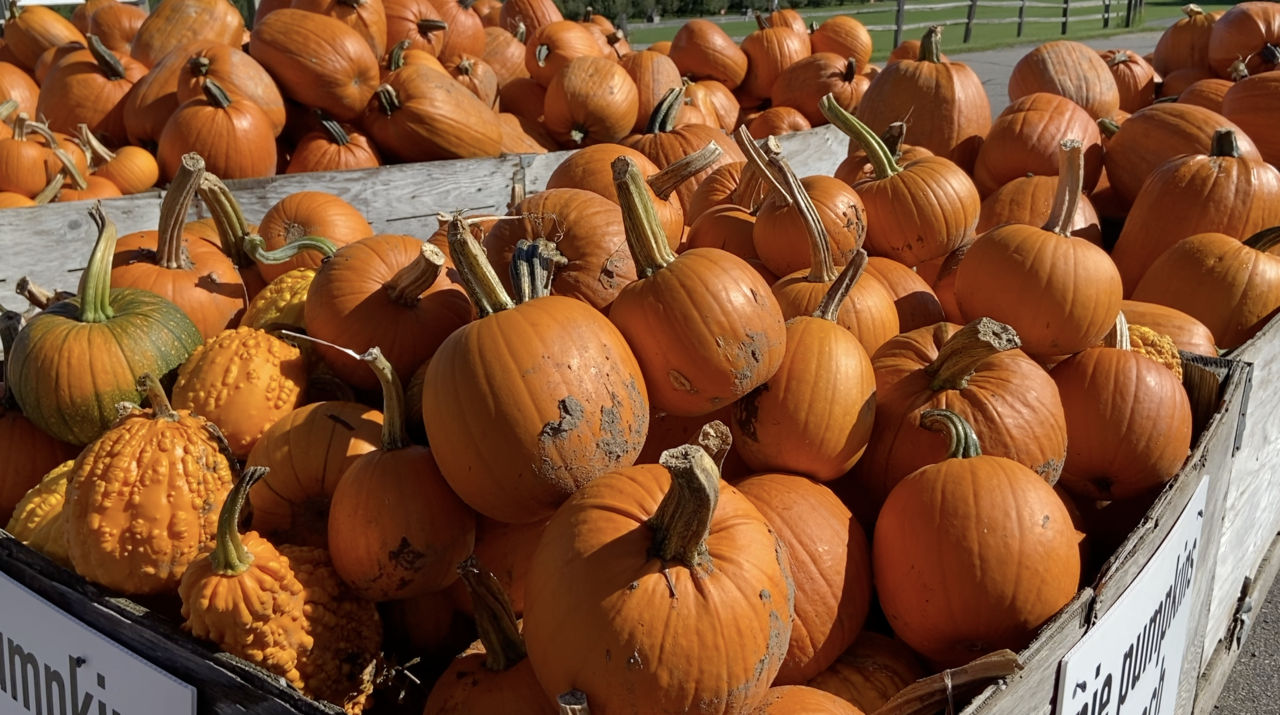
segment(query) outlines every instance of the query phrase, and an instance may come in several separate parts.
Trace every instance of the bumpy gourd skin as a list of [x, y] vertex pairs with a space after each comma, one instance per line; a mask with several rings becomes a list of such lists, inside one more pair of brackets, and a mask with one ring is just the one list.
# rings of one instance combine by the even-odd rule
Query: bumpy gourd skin
[[70, 559], [80, 576], [124, 595], [175, 593], [183, 573], [204, 547], [213, 543], [219, 511], [232, 483], [228, 464], [202, 419], [180, 410], [173, 421], [153, 414], [152, 410], [133, 409], [77, 458], [67, 492], [67, 536]]
[[315, 270], [311, 268], [298, 268], [285, 273], [268, 284], [249, 305], [239, 324], [243, 327], [266, 329], [270, 326], [293, 326], [297, 328], [305, 328], [304, 311], [306, 297], [315, 274]]
[[68, 478], [76, 462], [72, 460], [63, 463], [44, 476], [40, 482], [28, 492], [18, 504], [5, 530], [26, 545], [61, 565], [70, 568], [71, 563], [68, 555], [64, 517], [65, 495]]
[[1129, 324], [1128, 329], [1131, 351], [1141, 354], [1169, 368], [1180, 381], [1183, 376], [1182, 362], [1177, 346], [1169, 336], [1157, 332], [1144, 326]]

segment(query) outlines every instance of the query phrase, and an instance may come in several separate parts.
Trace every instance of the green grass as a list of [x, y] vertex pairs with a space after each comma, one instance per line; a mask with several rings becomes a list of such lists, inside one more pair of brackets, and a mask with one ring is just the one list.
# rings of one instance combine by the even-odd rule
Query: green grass
[[[983, 50], [1025, 43], [1042, 42], [1062, 37], [1060, 22], [1029, 22], [1024, 24], [1023, 35], [1018, 37], [1016, 24], [975, 24], [969, 44], [963, 43], [964, 25], [947, 26], [944, 33], [944, 51], [950, 53]], [[1111, 27], [1105, 30], [1101, 19], [1070, 20], [1068, 38], [1077, 39], [1114, 35], [1141, 30], [1136, 23], [1134, 28], [1123, 28], [1125, 0], [1113, 0]], [[642, 45], [672, 39], [679, 28], [675, 26], [646, 27], [643, 22], [632, 22], [630, 41]], [[906, 24], [967, 18], [967, 8], [913, 12], [910, 5], [919, 3], [908, 2], [905, 17]], [[1183, 0], [1161, 0], [1147, 3], [1143, 19], [1147, 23], [1166, 18], [1180, 17]], [[859, 14], [855, 17], [865, 25], [893, 25], [895, 20], [895, 2], [883, 2], [883, 10]], [[892, 48], [893, 31], [873, 31], [872, 35], [874, 48], [873, 61], [883, 60]], [[977, 12], [977, 19], [1017, 18], [1017, 7], [980, 7]], [[731, 21], [720, 25], [732, 37], [741, 38], [756, 28], [755, 21]], [[1061, 18], [1061, 10], [1056, 8], [1026, 8], [1025, 18]], [[820, 22], [828, 16], [842, 13], [840, 6], [800, 11], [804, 15]], [[1102, 7], [1072, 9], [1072, 16], [1098, 15], [1102, 13]], [[1234, 3], [1211, 2], [1199, 4], [1207, 11], [1230, 8]], [[903, 38], [919, 37], [924, 30], [904, 30]], [[845, 6], [849, 9], [864, 9], [872, 6], [860, 4]], [[940, 0], [925, 0], [931, 5]]]

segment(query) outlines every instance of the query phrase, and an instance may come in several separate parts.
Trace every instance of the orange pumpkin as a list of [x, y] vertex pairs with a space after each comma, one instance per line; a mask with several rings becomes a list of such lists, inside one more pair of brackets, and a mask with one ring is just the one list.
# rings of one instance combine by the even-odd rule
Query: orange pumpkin
[[876, 279], [893, 297], [898, 316], [900, 332], [907, 332], [946, 321], [939, 299], [927, 282], [915, 271], [891, 259], [880, 257], [869, 257], [866, 272]]
[[[857, 140], [851, 137], [849, 141], [848, 157], [837, 167], [834, 177], [854, 186], [863, 181], [875, 179], [875, 169], [867, 152]], [[902, 122], [894, 122], [880, 135], [881, 141], [897, 166], [902, 167], [917, 159], [934, 155], [927, 148], [905, 144], [906, 124]]]
[[52, 9], [42, 6], [21, 6], [16, 2], [9, 2], [8, 7], [8, 18], [4, 26], [4, 47], [6, 58], [28, 71], [32, 70], [43, 53], [52, 48], [75, 42], [86, 45], [86, 38], [74, 25]]
[[840, 57], [850, 59], [860, 72], [864, 72], [870, 62], [873, 44], [871, 35], [864, 25], [853, 17], [837, 15], [828, 18], [809, 35], [813, 54], [832, 53]]
[[79, 124], [83, 123], [110, 145], [121, 145], [126, 143], [122, 98], [146, 72], [146, 68], [126, 55], [118, 55], [105, 48], [97, 37], [90, 35], [87, 49], [69, 54], [52, 70], [42, 86], [37, 112], [50, 119], [49, 129], [68, 134], [75, 132]]
[[377, 145], [387, 154], [405, 162], [495, 156], [501, 152], [502, 126], [497, 117], [482, 101], [447, 74], [422, 66], [406, 66], [389, 75], [365, 110], [364, 126]]
[[515, 34], [519, 26], [523, 24], [531, 35], [536, 34], [542, 27], [564, 19], [558, 7], [550, 0], [504, 0], [500, 16], [500, 26]]
[[1233, 63], [1243, 58], [1248, 70], [1252, 75], [1276, 70], [1280, 64], [1280, 52], [1276, 51], [1280, 43], [1280, 9], [1268, 2], [1254, 1], [1236, 4], [1214, 22], [1209, 34], [1208, 65], [1221, 77], [1230, 78]]
[[[1032, 175], [1014, 179], [995, 191], [983, 201], [978, 225], [976, 231], [981, 235], [1000, 225], [1012, 223], [1036, 226], [1042, 226], [1049, 220], [1059, 188], [1061, 177]], [[1075, 213], [1065, 228], [1074, 237], [1084, 239], [1100, 247], [1104, 244], [1099, 218], [1088, 197], [1082, 195], [1078, 199]]]
[[759, 27], [742, 41], [741, 50], [748, 60], [746, 74], [736, 92], [743, 107], [757, 107], [770, 97], [773, 86], [783, 71], [796, 62], [811, 54], [808, 36], [787, 27], [771, 27], [757, 11], [756, 18]]
[[737, 118], [740, 108], [736, 99], [723, 83], [715, 80], [703, 80], [696, 82], [685, 80], [686, 96], [690, 104], [700, 108], [710, 125], [718, 127], [729, 134], [737, 128]]
[[863, 711], [854, 707], [844, 700], [818, 689], [800, 685], [785, 685], [770, 688], [760, 706], [751, 712], [751, 715], [864, 715]]
[[440, 56], [444, 43], [444, 34], [448, 26], [431, 0], [384, 0], [384, 9], [387, 25], [387, 43], [390, 48], [406, 42], [405, 51], [410, 49], [424, 52], [434, 57]]
[[143, 77], [135, 85], [123, 100], [125, 124], [130, 144], [154, 147], [165, 125], [178, 106], [176, 89], [179, 77], [186, 67], [191, 56], [204, 49], [221, 44], [213, 41], [198, 40], [189, 43], [165, 56]]
[[1116, 82], [1106, 63], [1095, 50], [1079, 42], [1058, 39], [1036, 47], [1017, 62], [1009, 79], [1009, 96], [1012, 101], [1036, 92], [1045, 92], [1065, 97], [1078, 104], [1095, 120], [1112, 117], [1120, 108], [1120, 97]]
[[680, 71], [671, 59], [658, 53], [647, 51], [633, 53], [622, 59], [620, 64], [636, 84], [639, 100], [636, 120], [630, 132], [635, 133], [642, 132], [648, 124], [652, 115], [669, 92], [682, 86]]
[[381, 0], [293, 0], [289, 7], [319, 14], [338, 19], [358, 32], [369, 44], [376, 59], [384, 56], [388, 47], [388, 36], [386, 11]]
[[438, 54], [442, 62], [456, 61], [459, 56], [466, 55], [477, 57], [483, 55], [485, 44], [484, 27], [478, 16], [469, 9], [472, 0], [431, 0], [441, 19], [448, 27], [443, 34], [443, 41]]
[[321, 109], [340, 121], [352, 121], [362, 114], [379, 84], [378, 58], [360, 33], [338, 19], [291, 8], [271, 12], [251, 33], [250, 54], [275, 77], [283, 94], [304, 105]]
[[897, 694], [926, 674], [914, 653], [902, 642], [872, 631], [863, 631], [849, 648], [826, 670], [811, 679], [807, 685], [835, 695], [867, 713], [874, 713]]
[[746, 125], [752, 139], [764, 139], [771, 136], [783, 135], [795, 132], [805, 131], [813, 127], [801, 112], [791, 107], [772, 107], [762, 112]]
[[563, 20], [544, 26], [532, 34], [526, 44], [525, 57], [525, 66], [530, 76], [544, 87], [549, 88], [554, 78], [574, 60], [581, 57], [603, 58], [604, 54], [589, 31], [575, 22]]
[[1183, 104], [1190, 104], [1203, 107], [1218, 114], [1222, 114], [1222, 107], [1226, 94], [1234, 84], [1232, 81], [1214, 77], [1196, 81], [1178, 93], [1176, 101]]
[[[547, 521], [536, 521], [525, 524], [508, 524], [483, 517], [477, 517], [475, 544], [472, 556], [491, 568], [494, 578], [507, 596], [512, 609], [517, 616], [523, 613], [525, 591], [529, 566], [546, 527]], [[477, 601], [464, 579], [457, 580], [448, 590], [452, 601], [461, 612], [474, 616], [486, 605]]]
[[105, 47], [112, 51], [126, 54], [130, 52], [133, 40], [141, 26], [148, 16], [148, 12], [139, 6], [116, 2], [105, 5], [93, 14], [90, 18], [86, 35], [98, 36]]
[[202, 88], [207, 77], [215, 80], [228, 92], [241, 95], [256, 104], [271, 119], [275, 136], [279, 136], [286, 123], [286, 115], [284, 101], [275, 82], [262, 66], [253, 58], [239, 49], [223, 45], [210, 45], [183, 52], [189, 57], [180, 72], [177, 84], [177, 100], [180, 104], [203, 95]]
[[131, 50], [133, 58], [144, 65], [153, 68], [164, 58], [175, 50], [195, 40], [205, 40], [236, 47], [244, 44], [245, 24], [238, 8], [226, 0], [186, 0], [180, 3], [173, 3], [166, 7], [157, 6], [148, 16], [136, 34]]
[[94, 175], [111, 182], [125, 195], [140, 193], [151, 189], [159, 181], [159, 166], [154, 156], [146, 150], [136, 146], [125, 146], [113, 153], [99, 142], [86, 125], [82, 124], [78, 128], [78, 136], [82, 145], [91, 156]]
[[[374, 234], [373, 229], [358, 210], [338, 197], [324, 192], [303, 191], [290, 194], [269, 209], [258, 228], [266, 250], [275, 251], [306, 236], [322, 236], [338, 248]], [[310, 252], [303, 252], [286, 262], [278, 264], [262, 264], [260, 268], [266, 281], [270, 282], [297, 268], [319, 268], [324, 257]]]
[[855, 60], [847, 56], [815, 51], [812, 55], [797, 62], [784, 70], [774, 84], [771, 93], [773, 107], [788, 107], [799, 111], [811, 126], [819, 126], [828, 122], [818, 107], [820, 100], [828, 94], [833, 94], [838, 105], [852, 114], [856, 111], [870, 83], [869, 79], [860, 73], [860, 67]]
[[459, 54], [446, 61], [444, 65], [451, 76], [479, 98], [486, 106], [495, 111], [498, 105], [498, 77], [493, 70], [480, 58], [464, 54]]
[[709, 79], [719, 81], [729, 90], [736, 89], [746, 76], [748, 68], [748, 57], [718, 24], [703, 19], [692, 19], [683, 24], [669, 44], [669, 55], [682, 74], [696, 81]]
[[975, 183], [982, 197], [987, 197], [1008, 183], [1031, 174], [1041, 176], [1057, 176], [1060, 165], [1060, 143], [1068, 138], [1082, 141], [1085, 161], [1084, 190], [1091, 191], [1096, 187], [1103, 167], [1103, 148], [1098, 127], [1086, 112], [1072, 101], [1057, 95], [1037, 92], [1018, 99], [1005, 108], [993, 123], [978, 154], [973, 174]]
[[274, 129], [271, 119], [252, 101], [238, 96], [234, 98], [213, 79], [205, 79], [201, 96], [183, 103], [169, 119], [160, 136], [156, 155], [163, 180], [170, 181], [176, 176], [185, 155], [194, 153], [207, 158], [209, 172], [227, 179], [255, 178], [275, 175], [277, 167]]
[[1160, 334], [1169, 336], [1180, 350], [1210, 357], [1217, 357], [1219, 352], [1215, 344], [1212, 332], [1200, 321], [1181, 311], [1158, 304], [1125, 299], [1122, 303], [1122, 312], [1132, 324], [1146, 327]]
[[18, 104], [17, 111], [34, 117], [39, 94], [39, 87], [28, 73], [15, 65], [5, 62], [0, 62], [0, 97], [15, 100]]
[[573, 60], [551, 80], [546, 94], [543, 123], [552, 137], [563, 147], [574, 148], [600, 143], [614, 143], [628, 135], [634, 124], [638, 113], [639, 97], [635, 83], [623, 68], [614, 62], [596, 57], [584, 56]]
[[1275, 70], [1242, 79], [1235, 83], [1223, 97], [1222, 114], [1252, 136], [1263, 158], [1274, 166], [1280, 163], [1280, 142], [1275, 137], [1268, 119], [1280, 104], [1275, 97], [1280, 91], [1280, 77]]
[[486, 41], [483, 59], [497, 74], [500, 87], [513, 79], [530, 76], [524, 63], [525, 49], [523, 42], [511, 33], [499, 27], [486, 27], [485, 31]]
[[529, 77], [518, 77], [502, 85], [499, 90], [499, 104], [503, 111], [512, 113], [528, 121], [541, 122], [543, 117], [545, 104], [546, 89]]
[[1157, 79], [1156, 71], [1145, 59], [1133, 52], [1125, 50], [1107, 50], [1099, 53], [1109, 68], [1116, 83], [1120, 101], [1120, 109], [1126, 112], [1132, 113], [1154, 102]]
[[1160, 75], [1166, 76], [1175, 71], [1185, 69], [1203, 69], [1209, 67], [1209, 46], [1212, 29], [1217, 13], [1206, 13], [1198, 5], [1189, 4], [1182, 7], [1183, 17], [1162, 33], [1153, 52], [1152, 65]]

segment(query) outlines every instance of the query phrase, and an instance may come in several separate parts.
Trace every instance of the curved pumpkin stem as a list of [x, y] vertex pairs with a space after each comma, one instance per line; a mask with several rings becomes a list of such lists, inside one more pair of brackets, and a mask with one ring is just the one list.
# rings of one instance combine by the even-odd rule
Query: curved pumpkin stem
[[771, 29], [772, 26], [770, 21], [761, 13], [758, 10], [754, 12], [754, 18], [757, 23], [758, 30], [764, 30]]
[[670, 132], [675, 128], [675, 123], [679, 110], [683, 103], [685, 89], [682, 85], [668, 91], [654, 108], [645, 130], [645, 134], [652, 134]]
[[246, 252], [245, 243], [250, 234], [249, 226], [236, 199], [229, 189], [217, 176], [205, 172], [201, 177], [197, 189], [204, 203], [209, 209], [218, 233], [223, 251], [237, 268], [245, 268], [252, 263]]
[[669, 200], [671, 195], [680, 186], [698, 174], [708, 169], [723, 156], [723, 151], [716, 142], [712, 141], [701, 149], [669, 165], [655, 174], [648, 177], [647, 182], [655, 195], [665, 201]]
[[1071, 226], [1075, 218], [1083, 188], [1084, 164], [1083, 143], [1076, 139], [1069, 139], [1061, 141], [1059, 177], [1054, 203], [1044, 229], [1065, 237], [1071, 237]]
[[611, 163], [613, 178], [622, 213], [626, 238], [639, 278], [647, 278], [675, 260], [675, 256], [671, 251], [660, 222], [636, 163], [630, 157], [620, 156]]
[[377, 375], [382, 387], [383, 397], [383, 421], [381, 450], [392, 451], [412, 446], [405, 427], [404, 394], [403, 386], [390, 363], [386, 359], [379, 348], [375, 346], [357, 357], [369, 365]]
[[202, 90], [205, 97], [210, 104], [220, 109], [226, 109], [231, 105], [233, 100], [223, 87], [213, 78], [206, 78], [202, 86]]
[[388, 84], [382, 84], [375, 92], [375, 96], [379, 103], [380, 108], [386, 116], [390, 116], [402, 106], [395, 90]]
[[[1250, 74], [1243, 60], [1237, 59], [1229, 68], [1229, 78], [1234, 82], [1238, 82], [1248, 78]], [[1269, 60], [1269, 64], [1276, 64], [1277, 60]], [[1274, 46], [1268, 45], [1267, 47], [1274, 51]]]
[[136, 388], [140, 393], [145, 393], [151, 405], [154, 419], [175, 422], [179, 420], [180, 416], [173, 408], [158, 379], [148, 371], [139, 377], [136, 384]]
[[919, 424], [922, 428], [947, 435], [950, 442], [947, 459], [964, 459], [977, 457], [982, 455], [978, 439], [971, 425], [960, 415], [950, 410], [942, 409], [932, 409], [921, 412]]
[[1116, 316], [1118, 317], [1107, 334], [1103, 339], [1103, 346], [1123, 350], [1127, 351], [1132, 349], [1131, 340], [1126, 317], [1122, 311]]
[[[64, 184], [67, 180], [67, 172], [59, 169], [46, 185], [33, 199], [34, 203], [41, 206], [49, 204], [59, 197]], [[76, 187], [81, 190], [87, 187]]]
[[[419, 34], [424, 37], [433, 32], [443, 32], [449, 29], [448, 23], [439, 19], [421, 19], [416, 23]], [[405, 49], [411, 44], [407, 40], [403, 42]]]
[[243, 573], [249, 569], [255, 557], [243, 545], [239, 531], [240, 515], [252, 487], [270, 471], [267, 467], [256, 466], [246, 468], [233, 486], [226, 499], [219, 514], [218, 527], [214, 549], [209, 558], [213, 566], [213, 572], [219, 576], [233, 577]]
[[555, 244], [544, 238], [538, 238], [535, 242], [523, 238], [518, 242], [514, 251], [510, 268], [510, 275], [517, 305], [534, 299], [551, 295], [554, 273], [557, 268], [568, 264], [568, 260], [558, 250]]
[[1280, 244], [1280, 226], [1264, 229], [1256, 233], [1243, 241], [1244, 245], [1262, 252], [1267, 252], [1272, 248]]
[[724, 462], [733, 442], [731, 430], [722, 422], [717, 420], [704, 425], [697, 435], [690, 439], [687, 443], [702, 448], [712, 459], [718, 470], [722, 471]]
[[19, 105], [17, 101], [13, 99], [7, 99], [0, 103], [0, 122], [7, 121], [8, 117], [14, 113], [19, 107]]
[[786, 193], [791, 199], [793, 209], [797, 211], [805, 228], [811, 253], [811, 268], [806, 277], [807, 282], [824, 284], [831, 283], [838, 276], [831, 252], [829, 235], [806, 189], [784, 158], [779, 155], [773, 158], [770, 163], [782, 178]]
[[830, 287], [812, 317], [825, 319], [836, 323], [841, 308], [850, 291], [864, 273], [868, 263], [868, 256], [865, 250], [859, 248], [854, 254], [836, 279], [831, 283]]
[[661, 453], [659, 464], [671, 473], [671, 486], [647, 524], [653, 532], [652, 555], [665, 561], [677, 561], [692, 569], [705, 571], [711, 567], [706, 541], [718, 503], [720, 474], [712, 459], [701, 446], [685, 445]]
[[450, 253], [463, 285], [476, 308], [478, 317], [482, 318], [497, 312], [514, 308], [515, 304], [504, 288], [478, 242], [471, 237], [466, 222], [460, 214], [455, 214], [448, 222], [447, 237]]
[[188, 153], [182, 157], [181, 163], [161, 204], [156, 262], [163, 268], [177, 270], [189, 270], [193, 267], [184, 245], [184, 229], [190, 204], [200, 186], [205, 173], [205, 163], [198, 153]]
[[1219, 128], [1215, 132], [1211, 142], [1210, 157], [1219, 157], [1240, 158], [1240, 152], [1237, 137], [1232, 129], [1224, 128]]
[[329, 117], [322, 115], [320, 119], [321, 126], [334, 144], [338, 146], [347, 146], [350, 142], [350, 137], [340, 123]]
[[833, 95], [828, 94], [819, 101], [819, 108], [823, 115], [842, 132], [859, 143], [863, 148], [873, 169], [877, 180], [883, 180], [901, 171], [892, 154], [881, 139], [872, 132], [870, 128], [839, 106]]
[[119, 59], [103, 45], [99, 37], [90, 34], [86, 35], [88, 49], [104, 76], [113, 81], [121, 80], [126, 78], [125, 68]]
[[79, 306], [78, 320], [82, 323], [97, 323], [106, 322], [115, 316], [110, 300], [111, 293], [110, 276], [118, 234], [114, 222], [106, 216], [99, 203], [95, 203], [88, 213], [98, 230], [98, 237], [86, 268], [82, 274], [78, 290]]
[[938, 355], [924, 370], [932, 379], [931, 390], [963, 389], [967, 386], [970, 378], [982, 362], [995, 354], [1020, 347], [1020, 339], [1012, 327], [984, 317], [974, 321], [952, 335], [939, 351]]
[[475, 620], [479, 638], [486, 651], [485, 667], [492, 671], [501, 672], [510, 669], [527, 657], [527, 650], [510, 599], [494, 575], [482, 567], [476, 556], [472, 555], [462, 562], [457, 570], [470, 595], [475, 613]]
[[918, 59], [919, 62], [941, 63], [941, 38], [943, 27], [936, 25], [930, 27], [922, 37]]
[[746, 158], [745, 174], [747, 169], [751, 169], [761, 181], [765, 182], [773, 193], [766, 191], [765, 200], [770, 196], [777, 196], [775, 200], [780, 202], [784, 205], [790, 205], [792, 199], [783, 185], [782, 179], [770, 163], [769, 157], [749, 134], [747, 127], [743, 124], [734, 134], [734, 139]]
[[1121, 130], [1121, 125], [1112, 118], [1101, 118], [1096, 121], [1097, 126], [1104, 137], [1108, 139], [1113, 138]]
[[399, 304], [412, 308], [417, 304], [421, 296], [433, 285], [444, 268], [446, 261], [445, 253], [429, 242], [423, 242], [419, 254], [411, 263], [400, 270], [389, 280], [384, 285], [391, 299]]
[[[77, 126], [77, 138], [84, 148], [90, 158], [90, 166], [98, 166], [109, 163], [115, 159], [116, 155], [100, 142], [90, 129], [87, 124], [82, 123]], [[95, 158], [100, 159], [102, 163], [94, 162]]]
[[[62, 149], [59, 141], [45, 123], [23, 120], [24, 131], [34, 131], [45, 139], [49, 149], [59, 160], [62, 164], [62, 170], [78, 190], [85, 190], [88, 186], [86, 179], [76, 166], [74, 160]], [[18, 137], [18, 130], [15, 122], [14, 134]], [[24, 115], [19, 115], [21, 121]]]
[[[404, 67], [404, 61], [403, 54], [410, 47], [411, 41], [406, 39], [399, 42], [391, 48], [388, 54], [386, 65], [389, 71], [394, 71]], [[428, 21], [419, 21], [423, 23]]]
[[1181, 10], [1187, 18], [1192, 18], [1203, 15], [1205, 14], [1202, 8], [1195, 4], [1187, 4], [1182, 7]]
[[586, 694], [577, 690], [570, 690], [556, 697], [559, 710], [559, 715], [590, 715], [590, 711]]

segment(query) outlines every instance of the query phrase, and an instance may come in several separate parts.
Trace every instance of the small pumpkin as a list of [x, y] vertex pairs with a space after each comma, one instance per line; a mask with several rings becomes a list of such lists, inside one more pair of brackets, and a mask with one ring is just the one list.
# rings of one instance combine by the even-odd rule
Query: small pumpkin
[[835, 15], [824, 20], [821, 25], [812, 30], [809, 38], [813, 54], [832, 53], [840, 57], [851, 59], [853, 64], [863, 73], [870, 62], [873, 44], [871, 35], [864, 25], [854, 18], [846, 15]]
[[926, 675], [916, 655], [902, 642], [872, 631], [863, 631], [852, 644], [829, 668], [810, 679], [808, 686], [836, 695], [866, 713], [874, 713], [901, 691]]
[[39, 93], [39, 87], [27, 72], [15, 65], [8, 62], [0, 62], [0, 97], [15, 100], [18, 104], [17, 111], [35, 116]]
[[1058, 39], [1036, 47], [1018, 61], [1009, 79], [1009, 99], [1013, 101], [1036, 92], [1045, 92], [1065, 97], [1080, 105], [1094, 120], [1112, 117], [1120, 108], [1120, 97], [1116, 82], [1106, 63], [1095, 50], [1079, 42]]
[[298, 9], [286, 8], [271, 13], [253, 28], [250, 41], [250, 53], [277, 81], [282, 94], [304, 105], [321, 109], [340, 121], [353, 121], [362, 114], [379, 84], [378, 58], [362, 35], [338, 19]]
[[78, 137], [91, 157], [94, 175], [109, 181], [117, 187], [123, 195], [130, 195], [144, 192], [153, 188], [159, 180], [159, 166], [154, 156], [145, 149], [134, 146], [125, 146], [114, 152], [106, 148], [93, 134], [85, 123], [78, 126]]
[[499, 104], [503, 111], [512, 113], [528, 121], [541, 122], [544, 114], [546, 93], [546, 89], [529, 77], [517, 77], [503, 84], [499, 90]]
[[514, 34], [522, 23], [531, 35], [536, 33], [540, 29], [545, 26], [564, 19], [558, 7], [550, 0], [504, 0], [500, 16], [500, 26], [506, 29]]
[[745, 125], [753, 139], [764, 139], [771, 136], [778, 136], [808, 130], [813, 127], [800, 111], [791, 107], [770, 107], [762, 112]]
[[1131, 113], [1154, 103], [1157, 80], [1156, 70], [1148, 62], [1134, 52], [1126, 50], [1106, 50], [1099, 54], [1106, 63], [1116, 83], [1120, 101], [1120, 110]]
[[367, 136], [351, 125], [344, 125], [327, 118], [321, 120], [321, 129], [310, 132], [301, 139], [291, 155], [286, 174], [320, 171], [337, 171], [375, 168], [381, 165], [381, 157], [377, 148]]
[[463, 54], [454, 56], [444, 64], [450, 75], [470, 91], [488, 107], [496, 111], [498, 104], [498, 78], [494, 71], [479, 57]]
[[[747, 56], [718, 24], [702, 19], [691, 19], [682, 25], [670, 43], [668, 54], [682, 74], [695, 81], [706, 80], [716, 80], [730, 90], [736, 89], [746, 76], [749, 62]], [[653, 46], [650, 51], [657, 51]]]
[[416, 50], [424, 52], [434, 57], [438, 57], [444, 45], [444, 34], [448, 26], [431, 0], [383, 0], [387, 26], [387, 47], [404, 46], [401, 51]]
[[[998, 226], [1009, 223], [1044, 226], [1052, 211], [1062, 177], [1028, 175], [1008, 182], [983, 200], [977, 231], [980, 235]], [[1084, 239], [1100, 247], [1104, 244], [1099, 217], [1088, 197], [1083, 195], [1078, 198], [1075, 214], [1065, 227], [1071, 236]]]
[[869, 274], [878, 280], [893, 298], [899, 320], [899, 331], [907, 332], [945, 321], [945, 316], [938, 298], [927, 282], [915, 271], [891, 259], [880, 257], [869, 257], [866, 270]]
[[770, 688], [760, 706], [751, 712], [752, 715], [864, 715], [862, 711], [840, 698], [820, 690], [801, 685], [776, 685]]
[[[881, 140], [896, 166], [901, 167], [917, 159], [934, 155], [927, 148], [905, 144], [906, 126], [905, 122], [893, 122], [880, 135]], [[875, 179], [875, 169], [870, 160], [868, 153], [855, 138], [850, 137], [848, 155], [840, 164], [834, 173], [835, 177], [853, 186], [865, 180]]]
[[736, 99], [723, 83], [715, 80], [701, 80], [693, 83], [685, 80], [686, 95], [691, 105], [699, 107], [710, 124], [718, 127], [727, 133], [733, 132], [737, 127], [737, 118], [740, 108]]
[[58, 465], [49, 472], [18, 501], [5, 528], [14, 538], [63, 567], [71, 569], [66, 536], [65, 494], [69, 477], [76, 462], [72, 460]]
[[1222, 107], [1226, 94], [1234, 84], [1232, 81], [1214, 77], [1206, 79], [1197, 80], [1178, 93], [1176, 101], [1183, 104], [1190, 104], [1203, 107], [1218, 114], [1222, 114]]
[[[512, 609], [517, 616], [522, 614], [529, 566], [546, 526], [546, 521], [537, 521], [524, 524], [508, 524], [481, 517], [477, 517], [475, 544], [472, 556], [490, 568], [494, 578], [507, 596]], [[485, 604], [478, 604], [466, 581], [465, 574], [458, 580], [448, 590], [458, 610], [474, 617]]]
[[270, 118], [252, 101], [238, 96], [234, 97], [211, 78], [203, 83], [202, 96], [181, 104], [167, 122], [160, 136], [156, 155], [163, 179], [173, 182], [185, 155], [193, 153], [208, 158], [208, 171], [226, 179], [236, 179], [275, 176], [277, 166], [275, 151], [275, 130]]
[[50, 73], [42, 87], [37, 112], [50, 119], [50, 129], [64, 133], [74, 133], [79, 123], [88, 124], [92, 130], [112, 144], [124, 144], [126, 137], [121, 99], [146, 72], [146, 68], [126, 55], [117, 55], [105, 48], [97, 37], [90, 35], [87, 49], [68, 54]]
[[636, 84], [639, 100], [636, 120], [631, 131], [634, 133], [643, 131], [655, 111], [669, 92], [682, 86], [680, 71], [671, 59], [661, 54], [649, 51], [634, 52], [621, 60], [620, 64]]
[[441, 20], [448, 26], [443, 35], [443, 43], [440, 47], [439, 56], [442, 62], [450, 62], [462, 55], [479, 56], [483, 54], [485, 44], [484, 27], [478, 16], [469, 10], [472, 0], [430, 0], [439, 14]]
[[154, 147], [168, 120], [179, 106], [176, 90], [179, 78], [192, 55], [204, 49], [216, 46], [221, 43], [205, 40], [196, 40], [167, 55], [151, 68], [148, 73], [135, 83], [135, 87], [123, 99], [125, 126], [130, 143], [141, 146]]
[[623, 68], [615, 62], [591, 56], [582, 56], [569, 62], [550, 82], [545, 99], [543, 123], [552, 137], [564, 147], [573, 148], [599, 143], [615, 143], [630, 133], [638, 113], [639, 95], [635, 83]]
[[770, 97], [773, 86], [783, 71], [796, 62], [810, 55], [811, 49], [808, 36], [789, 27], [772, 27], [757, 10], [755, 14], [758, 28], [745, 37], [741, 44], [741, 52], [747, 57], [747, 72], [736, 92], [743, 107], [757, 107]]
[[530, 77], [543, 86], [549, 88], [554, 78], [572, 62], [581, 57], [604, 58], [604, 54], [591, 33], [585, 28], [573, 21], [562, 20], [542, 27], [532, 34], [526, 43], [525, 65]]

